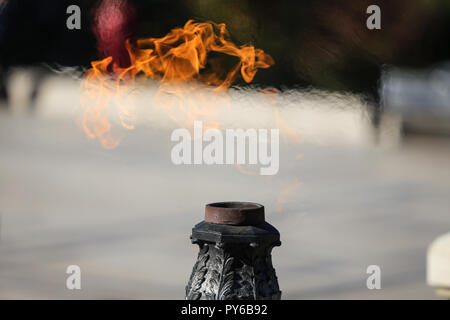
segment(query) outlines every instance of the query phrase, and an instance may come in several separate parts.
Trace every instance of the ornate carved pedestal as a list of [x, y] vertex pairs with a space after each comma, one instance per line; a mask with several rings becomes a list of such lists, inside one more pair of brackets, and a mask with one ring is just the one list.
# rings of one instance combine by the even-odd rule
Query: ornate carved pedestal
[[200, 250], [186, 289], [186, 299], [191, 300], [201, 299], [218, 300], [253, 299], [279, 300], [281, 296], [276, 275], [271, 260], [272, 247], [281, 245], [279, 232], [264, 219], [264, 207], [258, 204], [242, 202], [224, 202], [207, 205], [205, 212], [205, 221], [198, 224], [192, 229], [192, 243], [199, 244]]

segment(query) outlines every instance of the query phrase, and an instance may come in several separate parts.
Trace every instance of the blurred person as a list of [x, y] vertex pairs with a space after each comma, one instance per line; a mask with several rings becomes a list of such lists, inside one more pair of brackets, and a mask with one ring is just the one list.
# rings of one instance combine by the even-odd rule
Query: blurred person
[[126, 0], [103, 0], [98, 2], [94, 10], [95, 12], [94, 17], [93, 30], [96, 37], [98, 51], [101, 58], [112, 57], [113, 62], [116, 66], [124, 68], [129, 66], [131, 62], [125, 45], [127, 40], [131, 38], [135, 29], [136, 13], [134, 4], [130, 1]]

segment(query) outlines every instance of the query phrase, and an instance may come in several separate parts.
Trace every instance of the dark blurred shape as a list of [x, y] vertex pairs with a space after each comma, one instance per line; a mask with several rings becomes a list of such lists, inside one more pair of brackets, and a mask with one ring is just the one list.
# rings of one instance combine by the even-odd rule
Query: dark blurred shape
[[[4, 64], [1, 58], [2, 56], [0, 52], [0, 106], [4, 106], [8, 98], [8, 95], [6, 87], [6, 73]], [[0, 45], [4, 45], [4, 35], [6, 31], [7, 21], [8, 17], [6, 8], [8, 4], [6, 0], [0, 0]]]
[[[450, 59], [450, 3], [446, 0], [377, 0], [344, 1], [326, 0], [283, 1], [217, 0], [213, 1], [201, 0], [105, 0], [96, 20], [95, 9], [99, 3], [91, 0], [8, 0], [0, 15], [0, 63], [1, 67], [0, 84], [12, 66], [27, 66], [41, 64], [88, 67], [91, 61], [110, 55], [122, 66], [128, 63], [122, 42], [129, 36], [138, 38], [161, 37], [174, 28], [183, 26], [189, 19], [225, 23], [235, 43], [241, 45], [248, 44], [262, 49], [273, 57], [275, 65], [266, 72], [257, 74], [253, 84], [279, 88], [301, 86], [313, 86], [320, 89], [360, 93], [377, 103], [379, 82], [383, 65], [423, 68]], [[82, 15], [82, 30], [67, 30], [66, 25], [66, 7], [74, 4], [80, 6]], [[366, 29], [367, 7], [376, 3], [381, 9], [381, 30], [370, 30]], [[92, 29], [97, 24], [97, 40]]]
[[[39, 88], [46, 75], [53, 71], [48, 66], [57, 69], [61, 66], [76, 66], [81, 67], [86, 65], [88, 61], [94, 60], [96, 56], [95, 47], [95, 39], [90, 29], [91, 21], [89, 10], [92, 6], [92, 1], [86, 0], [61, 0], [57, 1], [43, 0], [39, 1], [29, 0], [8, 0], [0, 15], [0, 98], [7, 99], [6, 85], [11, 69], [15, 67], [31, 67], [37, 72], [32, 72], [33, 88], [30, 99], [32, 105], [39, 92]], [[66, 20], [69, 16], [66, 12], [67, 7], [74, 4], [80, 6], [82, 15], [81, 30], [68, 30], [66, 26]], [[33, 68], [39, 65], [40, 68]]]

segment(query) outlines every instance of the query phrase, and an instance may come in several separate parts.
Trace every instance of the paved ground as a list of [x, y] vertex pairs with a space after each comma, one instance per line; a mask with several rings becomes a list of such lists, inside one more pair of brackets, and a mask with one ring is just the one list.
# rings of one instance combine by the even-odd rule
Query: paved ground
[[[410, 139], [401, 148], [385, 150], [370, 145], [350, 144], [319, 145], [307, 142], [295, 147], [288, 143], [282, 143], [280, 173], [273, 178], [244, 174], [232, 166], [174, 166], [170, 160], [170, 130], [140, 126], [126, 136], [126, 140], [116, 150], [103, 150], [97, 141], [88, 141], [72, 119], [17, 115], [1, 112], [0, 117], [0, 298], [171, 298], [182, 299], [185, 286], [198, 250], [189, 241], [190, 228], [202, 219], [204, 203], [226, 200], [245, 200], [263, 203], [266, 207], [266, 218], [281, 231], [283, 246], [274, 249], [273, 257], [284, 299], [348, 298], [379, 299], [435, 298], [433, 291], [426, 285], [425, 274], [426, 248], [434, 238], [450, 229], [450, 141], [442, 138]], [[82, 270], [82, 291], [70, 291], [65, 288], [66, 266], [78, 264]], [[366, 285], [366, 267], [373, 264], [380, 265], [382, 272], [381, 290], [367, 290]], [[300, 150], [303, 157], [293, 162]]]

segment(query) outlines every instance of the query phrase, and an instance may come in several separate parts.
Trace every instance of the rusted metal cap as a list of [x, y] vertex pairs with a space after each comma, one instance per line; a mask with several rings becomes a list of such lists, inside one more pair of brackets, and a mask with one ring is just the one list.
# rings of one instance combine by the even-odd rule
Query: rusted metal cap
[[265, 222], [264, 206], [256, 203], [246, 202], [220, 202], [216, 203], [212, 203], [205, 206], [205, 222], [220, 224], [231, 225], [252, 226], [259, 225]]

